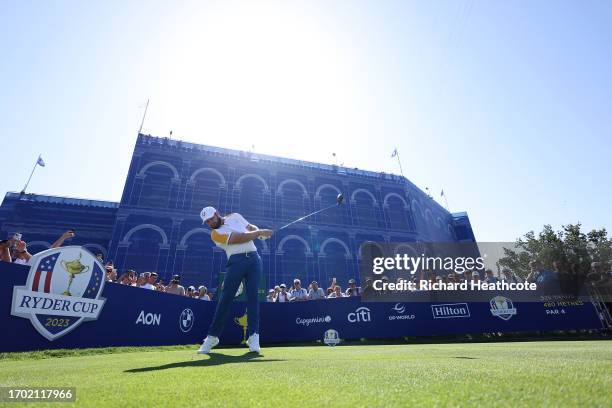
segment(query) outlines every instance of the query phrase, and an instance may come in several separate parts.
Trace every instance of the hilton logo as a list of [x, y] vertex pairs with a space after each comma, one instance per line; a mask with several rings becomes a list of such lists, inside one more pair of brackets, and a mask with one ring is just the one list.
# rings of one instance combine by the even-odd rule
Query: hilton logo
[[432, 313], [434, 318], [455, 318], [470, 317], [469, 309], [467, 303], [456, 303], [454, 304], [447, 304], [431, 305]]

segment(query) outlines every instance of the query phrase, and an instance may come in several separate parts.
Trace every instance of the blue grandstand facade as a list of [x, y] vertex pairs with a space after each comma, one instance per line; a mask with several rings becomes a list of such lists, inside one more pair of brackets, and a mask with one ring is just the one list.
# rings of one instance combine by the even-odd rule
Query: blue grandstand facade
[[339, 192], [346, 198], [344, 204], [281, 231], [269, 240], [256, 242], [264, 261], [264, 271], [269, 285], [288, 283], [296, 276], [306, 282], [316, 280], [327, 286], [335, 276], [342, 285], [350, 278], [359, 279], [360, 244], [366, 241], [381, 242], [401, 242], [419, 252], [419, 242], [448, 242], [475, 241], [467, 213], [451, 214], [405, 178], [393, 175], [289, 159], [189, 143], [141, 134], [138, 138], [120, 203], [25, 194], [8, 193], [0, 207], [0, 233], [22, 232], [33, 253], [44, 249], [67, 228], [74, 228], [78, 232], [72, 243], [83, 245], [113, 261], [119, 270], [156, 271], [166, 280], [173, 274], [181, 275], [183, 284], [202, 284], [216, 288], [219, 273], [224, 271], [225, 253], [213, 245], [208, 228], [202, 225], [199, 213], [205, 205], [213, 205], [222, 213], [239, 212], [254, 225], [273, 229], [301, 216], [334, 203]]

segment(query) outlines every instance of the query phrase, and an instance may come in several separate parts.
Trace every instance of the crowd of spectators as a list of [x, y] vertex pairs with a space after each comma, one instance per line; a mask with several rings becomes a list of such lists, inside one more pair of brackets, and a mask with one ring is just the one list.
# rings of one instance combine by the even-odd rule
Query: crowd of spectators
[[356, 281], [353, 279], [348, 280], [348, 287], [344, 292], [341, 286], [337, 284], [336, 278], [333, 278], [330, 286], [325, 291], [320, 287], [317, 281], [312, 281], [307, 288], [302, 287], [301, 279], [295, 278], [291, 289], [287, 290], [287, 286], [283, 283], [273, 288], [269, 289], [266, 302], [281, 302], [303, 301], [349, 297], [361, 295], [361, 288], [356, 285]]
[[[529, 264], [530, 272], [524, 280], [508, 268], [502, 268], [496, 276], [490, 268], [481, 273], [476, 270], [468, 270], [461, 274], [457, 273], [439, 274], [429, 271], [422, 271], [418, 277], [414, 275], [411, 280], [416, 283], [424, 279], [431, 282], [456, 283], [475, 281], [490, 283], [501, 281], [513, 283], [532, 282], [537, 283], [539, 288], [544, 288], [572, 283], [588, 281], [598, 287], [612, 287], [612, 274], [606, 266], [599, 262], [593, 262], [585, 273], [576, 265], [565, 265], [560, 262], [552, 262], [552, 269], [546, 269], [539, 261], [533, 261]], [[213, 300], [213, 294], [204, 286], [182, 286], [180, 276], [175, 274], [167, 284], [154, 272], [138, 272], [128, 269], [120, 277], [112, 262], [107, 262], [105, 266], [106, 270], [106, 281], [108, 282], [162, 292], [208, 301]], [[331, 284], [324, 290], [317, 281], [312, 281], [307, 287], [303, 287], [300, 279], [295, 278], [290, 289], [283, 283], [268, 290], [266, 302], [282, 302], [305, 301], [359, 296], [363, 293], [361, 287], [357, 286], [355, 279], [349, 279], [345, 291], [333, 277]], [[32, 257], [20, 233], [15, 233], [5, 240], [0, 241], [0, 261], [29, 265]], [[71, 229], [63, 233], [49, 248], [59, 248], [67, 240], [76, 236], [75, 230]], [[364, 283], [363, 291], [372, 291], [372, 280], [368, 279]], [[97, 254], [98, 261], [103, 262], [102, 254]], [[382, 281], [390, 281], [384, 275]]]
[[207, 287], [202, 285], [197, 288], [194, 286], [189, 286], [185, 289], [181, 284], [180, 275], [173, 275], [172, 279], [166, 284], [158, 275], [156, 272], [143, 272], [139, 274], [130, 268], [119, 277], [115, 268], [112, 262], [107, 262], [105, 266], [106, 272], [106, 282], [113, 283], [173, 294], [186, 297], [208, 301], [212, 300], [213, 294], [209, 291]]

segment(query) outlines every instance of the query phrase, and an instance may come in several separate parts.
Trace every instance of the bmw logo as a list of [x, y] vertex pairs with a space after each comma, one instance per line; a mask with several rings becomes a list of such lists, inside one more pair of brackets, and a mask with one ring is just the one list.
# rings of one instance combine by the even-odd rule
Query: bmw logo
[[191, 309], [187, 308], [182, 311], [180, 316], [179, 323], [180, 330], [186, 333], [190, 331], [192, 329], [194, 322], [194, 315]]

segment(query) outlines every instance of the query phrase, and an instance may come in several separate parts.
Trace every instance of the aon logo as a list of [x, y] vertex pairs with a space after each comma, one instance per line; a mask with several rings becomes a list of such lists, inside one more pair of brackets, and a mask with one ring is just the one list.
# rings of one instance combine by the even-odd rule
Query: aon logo
[[161, 314], [147, 313], [143, 311], [141, 311], [136, 321], [136, 324], [149, 325], [154, 325], [159, 326], [161, 321]]

